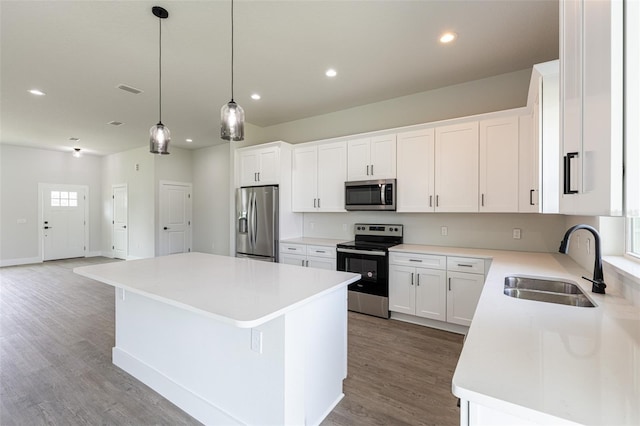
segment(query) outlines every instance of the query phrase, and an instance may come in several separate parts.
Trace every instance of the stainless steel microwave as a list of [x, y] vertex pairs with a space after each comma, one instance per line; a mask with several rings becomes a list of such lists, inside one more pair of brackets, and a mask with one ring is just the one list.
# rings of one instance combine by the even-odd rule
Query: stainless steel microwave
[[379, 210], [396, 211], [396, 179], [384, 179], [382, 180], [359, 181], [345, 182], [345, 209], [349, 211], [374, 210]]

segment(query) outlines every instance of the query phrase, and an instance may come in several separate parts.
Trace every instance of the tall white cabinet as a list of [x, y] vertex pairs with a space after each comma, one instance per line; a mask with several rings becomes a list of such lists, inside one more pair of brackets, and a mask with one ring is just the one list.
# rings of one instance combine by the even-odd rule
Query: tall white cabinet
[[435, 205], [435, 211], [450, 212], [478, 212], [478, 180], [479, 160], [478, 121], [470, 122], [441, 127], [437, 127], [435, 131], [435, 180], [436, 184]]
[[397, 162], [399, 166], [397, 170], [397, 210], [401, 212], [427, 212], [434, 211], [435, 203], [435, 192], [434, 169], [435, 164], [434, 151], [434, 128], [401, 133], [397, 134]]
[[560, 3], [560, 37], [561, 149], [563, 161], [563, 182], [560, 209], [561, 213], [574, 214], [616, 216], [622, 214], [623, 85], [623, 1], [615, 0], [565, 0]]

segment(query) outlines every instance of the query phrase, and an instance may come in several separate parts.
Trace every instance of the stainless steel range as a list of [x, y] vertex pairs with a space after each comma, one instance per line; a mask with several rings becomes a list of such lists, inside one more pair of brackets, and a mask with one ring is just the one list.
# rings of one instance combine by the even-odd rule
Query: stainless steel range
[[389, 318], [388, 299], [389, 292], [388, 255], [388, 248], [403, 243], [403, 225], [373, 224], [355, 224], [355, 241], [337, 244], [337, 270], [358, 273], [362, 276], [360, 280], [349, 285], [348, 292], [348, 310], [359, 312], [384, 318]]

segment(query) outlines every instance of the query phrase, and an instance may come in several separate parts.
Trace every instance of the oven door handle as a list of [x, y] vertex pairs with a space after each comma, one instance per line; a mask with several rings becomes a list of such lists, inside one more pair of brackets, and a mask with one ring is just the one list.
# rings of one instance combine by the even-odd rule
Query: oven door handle
[[341, 248], [337, 248], [337, 252], [356, 254], [368, 255], [379, 256], [386, 256], [387, 253], [383, 251], [375, 251], [358, 250]]

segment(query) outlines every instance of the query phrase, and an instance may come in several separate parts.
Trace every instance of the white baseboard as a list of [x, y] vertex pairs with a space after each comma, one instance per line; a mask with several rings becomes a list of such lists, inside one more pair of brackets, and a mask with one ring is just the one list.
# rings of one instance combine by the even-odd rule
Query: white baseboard
[[0, 260], [0, 267], [11, 266], [23, 265], [28, 264], [42, 263], [42, 259], [39, 257], [32, 257], [30, 258], [10, 259], [6, 259]]
[[455, 333], [465, 335], [468, 333], [469, 327], [464, 326], [456, 324], [453, 324], [441, 321], [424, 318], [412, 315], [404, 314], [403, 313], [391, 312], [390, 318], [397, 320], [411, 323], [438, 329]]
[[154, 390], [184, 411], [206, 425], [243, 425], [239, 421], [223, 411], [215, 405], [175, 382], [165, 375], [121, 349], [114, 347], [112, 350], [113, 364], [122, 369]]

